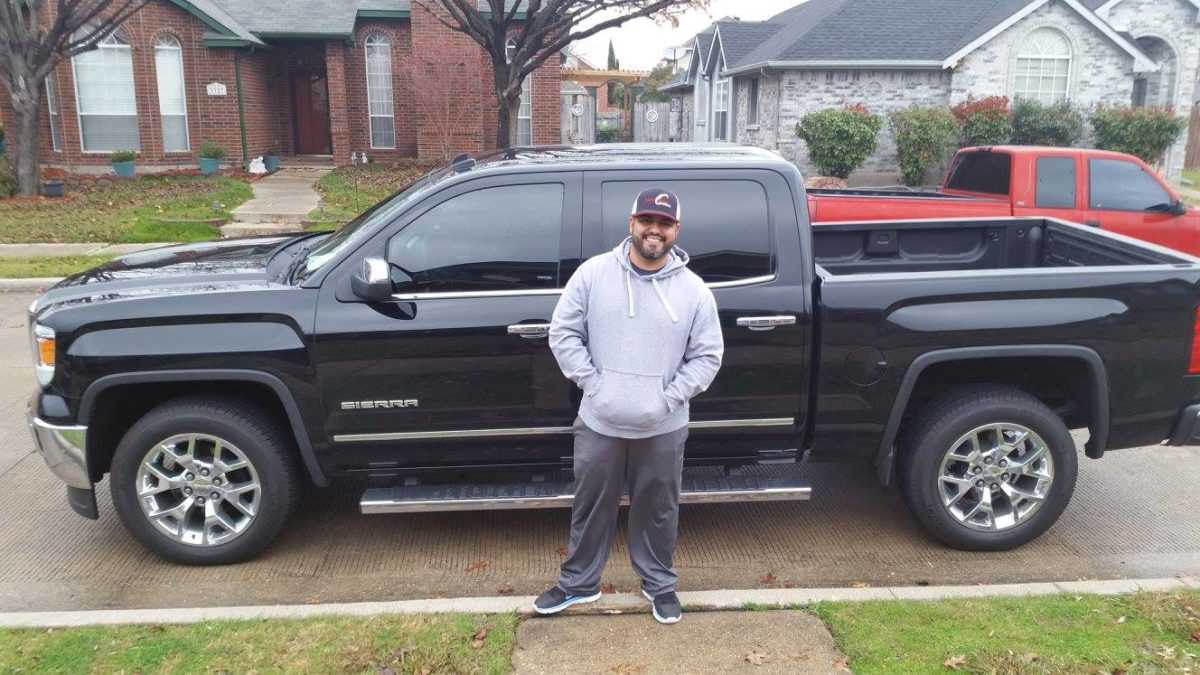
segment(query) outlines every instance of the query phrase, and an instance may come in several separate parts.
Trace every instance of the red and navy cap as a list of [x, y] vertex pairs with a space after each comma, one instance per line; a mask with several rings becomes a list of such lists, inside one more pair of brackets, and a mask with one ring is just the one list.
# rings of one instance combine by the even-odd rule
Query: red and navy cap
[[670, 190], [658, 188], [648, 188], [641, 191], [635, 200], [632, 210], [632, 217], [644, 214], [652, 214], [665, 216], [677, 222], [681, 220], [681, 206], [677, 195]]

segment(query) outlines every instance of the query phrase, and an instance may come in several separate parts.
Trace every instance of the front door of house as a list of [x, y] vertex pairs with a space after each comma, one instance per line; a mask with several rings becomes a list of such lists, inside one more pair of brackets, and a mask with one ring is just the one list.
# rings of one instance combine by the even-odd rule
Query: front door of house
[[298, 74], [291, 75], [291, 83], [296, 154], [309, 154], [326, 155], [332, 153], [330, 127], [330, 114], [327, 81], [324, 74]]

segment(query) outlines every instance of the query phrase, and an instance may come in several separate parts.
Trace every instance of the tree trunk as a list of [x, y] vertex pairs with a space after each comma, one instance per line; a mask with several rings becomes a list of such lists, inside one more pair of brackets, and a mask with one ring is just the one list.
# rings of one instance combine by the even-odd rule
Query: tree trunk
[[34, 196], [38, 194], [40, 154], [39, 113], [39, 101], [36, 95], [28, 95], [13, 97], [13, 123], [7, 136], [12, 148], [11, 157], [18, 184], [18, 195], [23, 196]]
[[517, 96], [511, 99], [501, 96], [498, 101], [497, 148], [502, 149], [517, 145], [520, 99], [519, 89]]

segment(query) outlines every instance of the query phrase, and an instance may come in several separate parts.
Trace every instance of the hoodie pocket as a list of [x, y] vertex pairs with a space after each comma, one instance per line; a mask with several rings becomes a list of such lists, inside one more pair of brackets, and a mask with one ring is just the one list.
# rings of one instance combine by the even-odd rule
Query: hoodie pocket
[[644, 431], [650, 430], [670, 413], [663, 388], [661, 375], [647, 375], [631, 373], [605, 368], [601, 373], [599, 383], [592, 394], [592, 409], [602, 421], [616, 427], [633, 430]]

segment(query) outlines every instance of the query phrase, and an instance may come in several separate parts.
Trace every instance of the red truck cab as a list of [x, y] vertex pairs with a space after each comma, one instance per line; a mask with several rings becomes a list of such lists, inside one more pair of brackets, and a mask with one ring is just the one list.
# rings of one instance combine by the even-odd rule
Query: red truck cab
[[1200, 211], [1188, 207], [1173, 188], [1141, 160], [1128, 154], [1088, 149], [1027, 146], [998, 146], [960, 149], [953, 160], [943, 187], [935, 191], [872, 190], [810, 190], [810, 213], [814, 222], [854, 221], [879, 218], [910, 219], [1006, 216], [1052, 217], [1077, 222], [1141, 239], [1193, 255], [1200, 255]]

